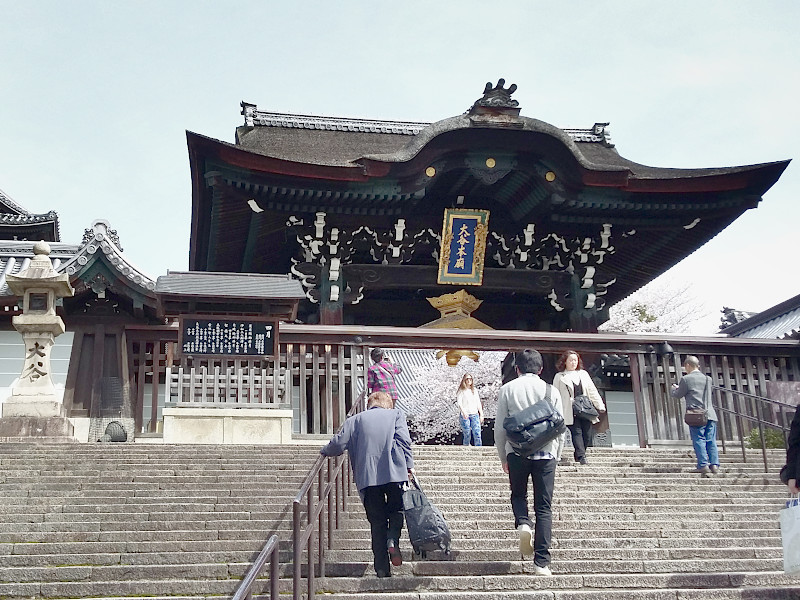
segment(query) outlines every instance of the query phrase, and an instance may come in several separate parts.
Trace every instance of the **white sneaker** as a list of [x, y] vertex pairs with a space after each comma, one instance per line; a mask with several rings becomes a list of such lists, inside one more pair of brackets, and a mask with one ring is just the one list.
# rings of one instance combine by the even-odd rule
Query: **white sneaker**
[[533, 574], [539, 576], [552, 576], [552, 573], [548, 565], [543, 567], [534, 564]]
[[522, 524], [517, 527], [517, 531], [519, 532], [519, 545], [520, 551], [523, 556], [529, 556], [533, 555], [534, 551], [532, 544], [532, 530], [530, 526], [526, 524]]

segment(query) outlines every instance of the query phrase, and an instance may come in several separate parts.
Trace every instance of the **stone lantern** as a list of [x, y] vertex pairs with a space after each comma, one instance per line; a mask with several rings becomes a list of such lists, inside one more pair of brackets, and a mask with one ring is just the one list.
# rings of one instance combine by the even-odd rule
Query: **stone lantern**
[[21, 438], [34, 441], [43, 438], [72, 438], [73, 426], [64, 413], [62, 399], [58, 397], [51, 377], [50, 356], [55, 337], [65, 332], [65, 325], [55, 311], [57, 298], [74, 295], [74, 290], [70, 284], [68, 275], [56, 273], [49, 258], [50, 246], [41, 240], [33, 246], [34, 257], [26, 270], [16, 275], [7, 275], [9, 289], [23, 300], [22, 314], [11, 319], [15, 329], [21, 333], [24, 345], [24, 364], [19, 378], [12, 387], [12, 394], [2, 405], [2, 417], [0, 421], [0, 438]]

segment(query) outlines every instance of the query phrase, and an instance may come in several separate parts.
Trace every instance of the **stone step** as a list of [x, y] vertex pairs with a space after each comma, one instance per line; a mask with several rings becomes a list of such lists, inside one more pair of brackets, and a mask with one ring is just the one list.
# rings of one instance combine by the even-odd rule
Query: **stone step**
[[[243, 519], [215, 520], [204, 521], [197, 520], [183, 521], [172, 520], [156, 521], [136, 521], [132, 528], [139, 531], [151, 531], [193, 529], [204, 529], [224, 531], [237, 531], [255, 529], [265, 529], [270, 530], [275, 526], [279, 526], [288, 522], [283, 518], [279, 521], [251, 519]], [[120, 531], [121, 524], [126, 521], [101, 521], [87, 522], [73, 521], [26, 523], [5, 523], [0, 520], [0, 532], [7, 532], [32, 531], [36, 532], [59, 531], [75, 531], [79, 532], [96, 531]]]
[[0, 596], [5, 600], [83, 598], [126, 597], [137, 598], [148, 597], [163, 598], [175, 596], [187, 596], [191, 598], [205, 598], [211, 596], [219, 596], [230, 597], [240, 582], [240, 578], [230, 579], [212, 579], [208, 578], [182, 579], [177, 574], [167, 579], [145, 580], [118, 580], [94, 582], [89, 581], [33, 582], [0, 583]]
[[[578, 529], [586, 527], [606, 531], [611, 527], [622, 529], [663, 528], [668, 525], [677, 528], [688, 528], [703, 527], [706, 531], [733, 529], [768, 529], [777, 528], [776, 513], [708, 513], [699, 518], [695, 514], [681, 516], [666, 512], [639, 515], [632, 513], [585, 513], [581, 516], [561, 515], [553, 521], [553, 529]], [[445, 518], [451, 530], [477, 530], [500, 529], [501, 525], [513, 520], [510, 510], [505, 519], [487, 517], [482, 514], [464, 518], [445, 514]], [[366, 531], [368, 527], [365, 517], [354, 521], [356, 527], [359, 523]]]
[[393, 592], [390, 587], [378, 594], [374, 591], [363, 593], [338, 593], [329, 597], [339, 600], [371, 600], [379, 597], [385, 600], [567, 600], [672, 600], [687, 598], [694, 600], [800, 600], [800, 592], [793, 588], [750, 587], [742, 589], [706, 589], [688, 590], [665, 587], [653, 590], [577, 590], [560, 591], [517, 589], [514, 585], [509, 585], [510, 591], [485, 590], [420, 592]]
[[[423, 598], [427, 592], [431, 598], [470, 596], [451, 596], [457, 592], [498, 593], [498, 598], [513, 599], [520, 593], [538, 591], [541, 595], [532, 597], [565, 599], [576, 597], [606, 598], [615, 600], [627, 592], [641, 592], [645, 594], [632, 597], [670, 600], [704, 598], [729, 599], [732, 589], [753, 590], [774, 589], [778, 586], [786, 586], [798, 595], [787, 598], [800, 598], [800, 590], [795, 579], [776, 571], [759, 573], [721, 570], [714, 572], [652, 573], [616, 573], [558, 574], [554, 571], [554, 577], [539, 577], [532, 575], [532, 562], [509, 566], [516, 571], [506, 574], [482, 573], [480, 565], [465, 564], [461, 575], [445, 575], [437, 572], [430, 574], [423, 572], [412, 575], [395, 575], [387, 579], [377, 579], [374, 575], [347, 577], [328, 577], [318, 583], [327, 594], [336, 593], [337, 600], [353, 597], [369, 597], [350, 595], [383, 592], [378, 596], [387, 600], [393, 598], [382, 593], [418, 590]], [[714, 594], [706, 596], [695, 595], [704, 588], [714, 590]], [[747, 595], [742, 597], [760, 600], [771, 596]], [[581, 592], [590, 596], [574, 596]], [[419, 564], [431, 565], [435, 563], [427, 562]]]
[[[570, 561], [598, 560], [613, 561], [671, 561], [687, 559], [728, 559], [732, 560], [757, 559], [782, 559], [782, 546], [768, 547], [708, 548], [699, 547], [687, 548], [589, 548], [565, 549], [558, 547], [551, 547], [553, 561], [560, 565]], [[459, 544], [453, 544], [450, 549], [454, 560], [473, 562], [486, 559], [489, 553], [493, 561], [501, 561], [519, 560], [520, 556], [518, 548], [510, 544], [497, 544], [498, 548], [487, 545], [481, 548], [467, 548]], [[330, 563], [338, 562], [359, 561], [368, 562], [372, 560], [371, 550], [362, 546], [361, 548], [340, 549], [330, 550], [327, 559]], [[412, 551], [410, 545], [401, 541], [400, 549], [410, 558]]]
[[[626, 549], [645, 550], [655, 548], [678, 552], [695, 549], [705, 552], [709, 549], [738, 549], [745, 548], [752, 552], [756, 549], [782, 548], [780, 535], [759, 537], [747, 536], [706, 538], [701, 536], [677, 538], [643, 537], [625, 538], [595, 538], [587, 535], [583, 540], [576, 532], [576, 537], [566, 539], [559, 530], [558, 539], [554, 539], [550, 549], [572, 549], [597, 551]], [[502, 531], [498, 535], [484, 536], [482, 540], [474, 537], [465, 538], [453, 537], [451, 547], [463, 550], [488, 550], [516, 548], [518, 538], [514, 532]], [[341, 538], [337, 536], [334, 545], [336, 549], [363, 549], [365, 540], [360, 537]], [[401, 547], [407, 550], [410, 546], [404, 535], [400, 541]]]
[[[422, 599], [519, 598], [734, 598], [775, 588], [784, 593], [795, 580], [781, 579], [781, 546], [776, 514], [787, 494], [774, 473], [765, 473], [760, 453], [749, 453], [746, 464], [736, 453], [724, 456], [722, 475], [704, 480], [693, 472], [694, 461], [687, 451], [591, 449], [589, 466], [558, 466], [554, 507], [553, 578], [533, 577], [530, 562], [520, 560], [508, 499], [508, 478], [500, 469], [495, 448], [414, 447], [417, 470], [428, 495], [445, 513], [454, 535], [452, 560], [439, 560], [441, 553], [429, 553], [429, 560], [413, 561], [407, 538], [400, 541], [407, 560], [388, 581], [372, 576], [368, 526], [359, 498], [353, 494], [345, 520], [349, 529], [336, 532], [335, 549], [327, 553], [327, 576], [318, 587], [341, 598]], [[262, 448], [91, 446], [62, 446], [61, 455], [30, 445], [31, 454], [0, 443], [0, 565], [0, 598], [129, 598], [147, 596], [193, 598], [228, 597], [271, 532], [281, 530], [281, 592], [290, 592], [291, 500], [319, 450], [310, 446], [269, 453]], [[769, 459], [782, 460], [774, 451]]]

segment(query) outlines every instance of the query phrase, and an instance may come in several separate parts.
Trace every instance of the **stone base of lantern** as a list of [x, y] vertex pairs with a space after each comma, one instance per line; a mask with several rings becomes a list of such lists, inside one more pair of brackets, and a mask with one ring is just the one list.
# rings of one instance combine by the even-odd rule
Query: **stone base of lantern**
[[24, 395], [14, 394], [2, 404], [2, 417], [34, 417], [38, 418], [63, 417], [63, 405], [61, 401], [53, 395], [49, 397], [41, 395], [35, 397]]
[[73, 425], [66, 417], [60, 416], [39, 417], [35, 416], [3, 416], [0, 420], [0, 442], [56, 443], [77, 442], [73, 435]]

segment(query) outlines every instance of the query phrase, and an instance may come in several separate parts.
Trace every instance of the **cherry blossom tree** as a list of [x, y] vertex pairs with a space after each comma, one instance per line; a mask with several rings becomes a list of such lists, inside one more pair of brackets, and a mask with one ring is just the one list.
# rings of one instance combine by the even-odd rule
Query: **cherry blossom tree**
[[694, 295], [689, 284], [682, 284], [672, 280], [652, 282], [611, 307], [609, 313], [610, 319], [597, 329], [601, 331], [684, 333], [689, 331], [695, 323], [709, 315], [708, 307]]
[[418, 395], [404, 400], [408, 413], [409, 428], [417, 442], [449, 442], [460, 432], [459, 411], [456, 402], [456, 394], [463, 375], [468, 373], [473, 376], [474, 385], [481, 399], [485, 419], [493, 419], [496, 413], [497, 396], [501, 383], [501, 363], [507, 352], [488, 351], [478, 353], [478, 360], [474, 361], [463, 356], [457, 365], [449, 367], [444, 356], [438, 359], [432, 358], [431, 366], [412, 366], [410, 370]]

